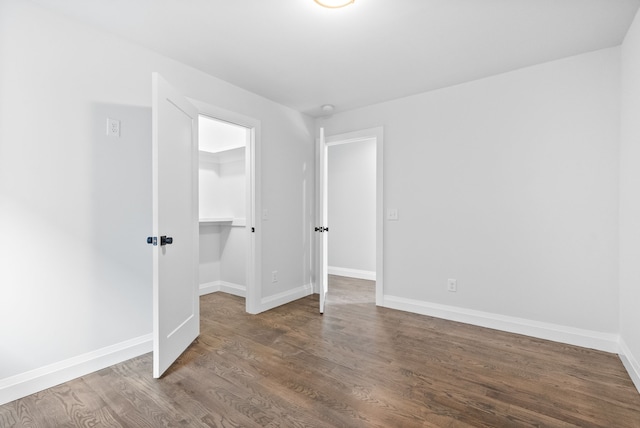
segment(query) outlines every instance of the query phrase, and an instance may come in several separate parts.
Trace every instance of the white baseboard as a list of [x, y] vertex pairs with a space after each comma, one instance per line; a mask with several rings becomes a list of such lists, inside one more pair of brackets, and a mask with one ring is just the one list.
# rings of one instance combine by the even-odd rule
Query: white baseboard
[[369, 271], [338, 267], [328, 266], [328, 274], [333, 275], [355, 278], [360, 279], [376, 281], [376, 271]]
[[214, 281], [212, 282], [211, 282], [200, 284], [199, 289], [199, 295], [201, 296], [212, 293], [220, 291], [220, 281]]
[[[310, 283], [300, 287], [260, 299], [259, 307], [253, 313], [260, 313], [307, 296], [313, 293], [313, 287]], [[215, 292], [224, 292], [246, 298], [246, 286], [240, 285], [218, 280], [200, 285], [200, 296]]]
[[148, 334], [68, 359], [0, 380], [0, 405], [4, 404], [43, 390], [77, 378], [152, 351], [152, 334]]
[[307, 296], [313, 294], [313, 287], [311, 284], [307, 284], [272, 296], [268, 296], [261, 299], [258, 312], [263, 312]]
[[619, 344], [620, 348], [619, 356], [623, 364], [630, 376], [639, 393], [640, 393], [640, 360], [633, 355], [631, 351], [628, 347], [622, 337]]
[[200, 296], [211, 293], [220, 291], [241, 297], [246, 297], [246, 286], [219, 280], [216, 281], [200, 284]]
[[508, 316], [415, 300], [385, 295], [381, 306], [435, 317], [474, 325], [564, 343], [618, 354], [619, 348], [619, 334], [605, 333]]
[[223, 281], [220, 281], [220, 291], [241, 297], [246, 297], [246, 286], [232, 283]]

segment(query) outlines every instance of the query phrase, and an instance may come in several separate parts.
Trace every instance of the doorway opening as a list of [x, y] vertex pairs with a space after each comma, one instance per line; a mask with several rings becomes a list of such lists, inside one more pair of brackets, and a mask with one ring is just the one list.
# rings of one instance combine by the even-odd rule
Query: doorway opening
[[328, 237], [328, 274], [346, 277], [375, 281], [376, 276], [376, 139], [366, 139], [348, 144], [335, 143], [328, 144], [327, 187], [328, 221], [331, 228]]
[[[319, 176], [318, 214], [321, 222], [327, 218], [328, 233], [318, 237], [318, 289], [321, 294], [320, 311], [324, 311], [323, 293], [327, 292], [329, 274], [352, 278], [375, 281], [375, 303], [381, 306], [383, 298], [383, 127], [324, 137], [323, 129], [319, 142], [318, 171], [323, 172]], [[327, 256], [321, 256], [326, 250]]]
[[253, 133], [251, 128], [216, 118], [200, 114], [198, 129], [199, 163], [199, 271], [200, 295], [220, 291], [242, 297], [248, 301], [252, 297], [249, 285], [254, 272], [252, 252], [253, 209], [252, 170], [251, 153]]

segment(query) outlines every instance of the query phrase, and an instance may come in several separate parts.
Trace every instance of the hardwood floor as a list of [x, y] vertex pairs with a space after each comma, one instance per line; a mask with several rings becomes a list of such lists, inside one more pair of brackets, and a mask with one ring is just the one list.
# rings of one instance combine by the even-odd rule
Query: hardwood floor
[[319, 316], [317, 296], [308, 297], [260, 315], [245, 314], [243, 299], [218, 292], [201, 297], [201, 336], [160, 381], [152, 378], [150, 353], [0, 407], [0, 427], [451, 427], [568, 427], [640, 427], [640, 396], [616, 355], [383, 308], [374, 306], [374, 283], [332, 276], [326, 312]]

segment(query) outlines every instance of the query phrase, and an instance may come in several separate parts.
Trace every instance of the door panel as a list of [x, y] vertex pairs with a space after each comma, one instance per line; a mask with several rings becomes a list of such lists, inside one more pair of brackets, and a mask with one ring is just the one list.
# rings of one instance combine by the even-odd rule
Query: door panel
[[[153, 248], [153, 377], [160, 377], [199, 334], [198, 233], [198, 192], [197, 109], [155, 72], [153, 78], [153, 146], [152, 150], [153, 190], [153, 232], [157, 241]], [[162, 246], [161, 236], [170, 237], [172, 242]]]
[[328, 191], [327, 170], [327, 147], [325, 141], [324, 128], [320, 128], [320, 137], [318, 141], [317, 171], [318, 193], [318, 217], [317, 221], [318, 225], [317, 235], [318, 247], [318, 270], [317, 274], [319, 287], [319, 309], [320, 313], [324, 313], [326, 298], [328, 291], [328, 235], [329, 231], [328, 224], [327, 189]]

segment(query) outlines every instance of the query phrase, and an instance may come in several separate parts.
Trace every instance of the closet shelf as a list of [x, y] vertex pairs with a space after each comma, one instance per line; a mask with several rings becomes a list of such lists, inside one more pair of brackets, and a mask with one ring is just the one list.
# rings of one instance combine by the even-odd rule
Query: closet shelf
[[232, 223], [234, 219], [230, 217], [226, 217], [224, 218], [200, 218], [198, 223], [205, 224], [228, 223]]
[[245, 146], [241, 146], [237, 147], [231, 147], [214, 152], [213, 151], [199, 150], [199, 154], [200, 160], [209, 162], [220, 163], [225, 163], [238, 161], [244, 159], [245, 153]]
[[226, 217], [222, 218], [200, 218], [198, 222], [202, 225], [221, 225], [237, 227], [242, 227], [246, 226], [246, 218], [242, 217], [230, 218], [232, 217]]

